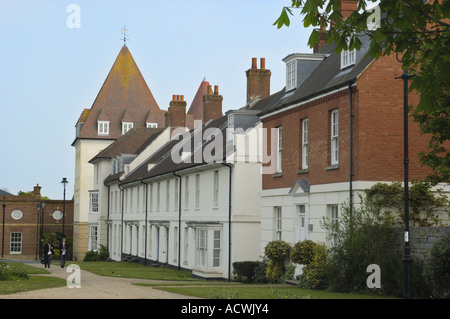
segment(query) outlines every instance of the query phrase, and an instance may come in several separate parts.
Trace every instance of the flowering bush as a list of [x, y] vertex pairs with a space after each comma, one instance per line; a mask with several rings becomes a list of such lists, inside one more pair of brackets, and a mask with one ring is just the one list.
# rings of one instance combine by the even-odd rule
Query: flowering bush
[[314, 257], [315, 251], [317, 248], [318, 244], [311, 240], [303, 240], [305, 241], [298, 242], [294, 245], [291, 254], [291, 258], [292, 262], [299, 264], [307, 265], [311, 263], [312, 262]]
[[269, 259], [268, 266], [266, 272], [266, 278], [271, 282], [279, 282], [284, 274], [285, 272], [285, 262], [289, 259], [291, 252], [292, 248], [289, 244], [285, 242], [280, 240], [276, 240], [268, 243], [265, 248], [265, 254]]
[[292, 248], [289, 244], [285, 242], [280, 240], [276, 240], [268, 243], [265, 248], [265, 255], [271, 260], [282, 262], [284, 262], [290, 257]]

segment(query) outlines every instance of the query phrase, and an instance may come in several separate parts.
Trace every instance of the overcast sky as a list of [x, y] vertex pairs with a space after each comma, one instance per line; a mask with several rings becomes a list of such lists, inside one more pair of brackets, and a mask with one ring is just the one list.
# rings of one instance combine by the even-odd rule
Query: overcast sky
[[307, 43], [310, 31], [303, 28], [299, 14], [289, 28], [278, 29], [272, 25], [279, 15], [283, 6], [290, 6], [290, 0], [116, 0], [67, 1], [63, 0], [0, 0], [0, 111], [0, 188], [16, 194], [20, 191], [30, 191], [37, 184], [43, 187], [40, 193], [53, 199], [63, 199], [62, 177], [68, 178], [66, 200], [73, 197], [75, 150], [71, 145], [75, 137], [75, 124], [83, 109], [91, 107], [111, 67], [123, 44], [121, 29], [126, 24], [129, 39], [127, 45], [147, 83], [161, 109], [166, 110], [173, 94], [184, 95], [189, 106], [204, 76], [213, 85], [218, 85], [223, 99], [223, 111], [242, 107], [246, 101], [246, 70], [251, 67], [251, 57], [266, 58], [266, 67], [272, 71], [271, 92], [275, 93], [285, 86], [285, 66], [282, 59], [292, 52], [310, 53]]

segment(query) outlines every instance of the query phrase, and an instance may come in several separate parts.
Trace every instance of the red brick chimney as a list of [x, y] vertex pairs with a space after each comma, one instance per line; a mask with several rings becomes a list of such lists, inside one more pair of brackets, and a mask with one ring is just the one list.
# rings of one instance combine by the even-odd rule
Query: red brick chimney
[[170, 102], [168, 110], [165, 115], [165, 127], [171, 126], [172, 128], [179, 127], [186, 127], [186, 107], [187, 103], [186, 102], [183, 95], [173, 95], [172, 101]]
[[270, 94], [270, 81], [271, 71], [265, 68], [265, 58], [260, 58], [260, 69], [257, 68], [257, 59], [252, 57], [252, 68], [246, 71], [247, 79], [247, 103], [251, 103], [269, 96]]
[[340, 12], [343, 16], [343, 18], [344, 20], [350, 16], [354, 11], [357, 11], [358, 0], [340, 0], [341, 5]]
[[323, 24], [321, 24], [320, 27], [319, 31], [318, 29], [319, 35], [319, 42], [314, 45], [313, 49], [313, 53], [317, 53], [324, 44], [325, 44], [328, 31], [326, 30], [326, 26]]
[[204, 123], [218, 118], [222, 116], [222, 104], [223, 98], [221, 94], [220, 96], [217, 84], [214, 88], [214, 94], [212, 91], [211, 85], [207, 85], [207, 93], [203, 97], [203, 121]]

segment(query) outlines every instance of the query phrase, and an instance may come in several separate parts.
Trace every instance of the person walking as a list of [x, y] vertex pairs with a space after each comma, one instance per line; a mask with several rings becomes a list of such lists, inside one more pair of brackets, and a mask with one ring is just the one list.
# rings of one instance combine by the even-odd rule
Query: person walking
[[69, 246], [66, 241], [66, 239], [67, 238], [63, 237], [59, 247], [60, 251], [61, 261], [61, 268], [64, 268], [65, 266], [65, 261], [67, 253]]
[[52, 242], [48, 242], [44, 247], [44, 262], [45, 268], [50, 268], [50, 264], [51, 256], [53, 253], [53, 247], [51, 243]]

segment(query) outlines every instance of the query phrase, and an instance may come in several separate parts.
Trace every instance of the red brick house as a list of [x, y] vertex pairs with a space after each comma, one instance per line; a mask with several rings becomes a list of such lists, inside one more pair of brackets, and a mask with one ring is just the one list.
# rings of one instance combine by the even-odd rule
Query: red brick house
[[40, 192], [41, 188], [38, 184], [31, 193], [26, 195], [12, 195], [3, 192], [0, 196], [0, 200], [2, 203], [0, 235], [1, 245], [1, 257], [7, 259], [39, 259], [39, 243], [42, 237], [40, 233], [46, 234], [63, 233], [63, 222], [64, 224], [64, 233], [69, 240], [73, 235], [73, 200], [53, 200], [42, 199]]
[[[359, 51], [344, 51], [340, 54], [335, 53], [335, 44], [326, 44], [315, 48], [314, 53], [289, 55], [283, 60], [286, 64], [286, 87], [281, 91], [266, 98], [271, 100], [260, 113], [261, 120], [267, 133], [267, 154], [272, 160], [264, 165], [271, 168], [262, 175], [261, 210], [261, 250], [269, 241], [280, 239], [292, 243], [306, 239], [334, 244], [332, 240], [320, 226], [324, 216], [333, 219], [339, 218], [341, 205], [349, 201], [351, 189], [355, 202], [358, 198], [354, 194], [370, 187], [378, 182], [403, 181], [403, 81], [395, 78], [404, 73], [395, 55], [382, 57], [376, 60], [366, 55], [369, 45], [368, 35], [361, 35], [362, 47]], [[421, 135], [417, 124], [410, 117], [409, 124], [409, 179], [422, 179], [430, 173], [430, 169], [421, 165], [417, 154], [427, 148], [429, 137]], [[418, 96], [412, 92], [409, 96], [409, 103], [415, 105], [418, 101]]]

